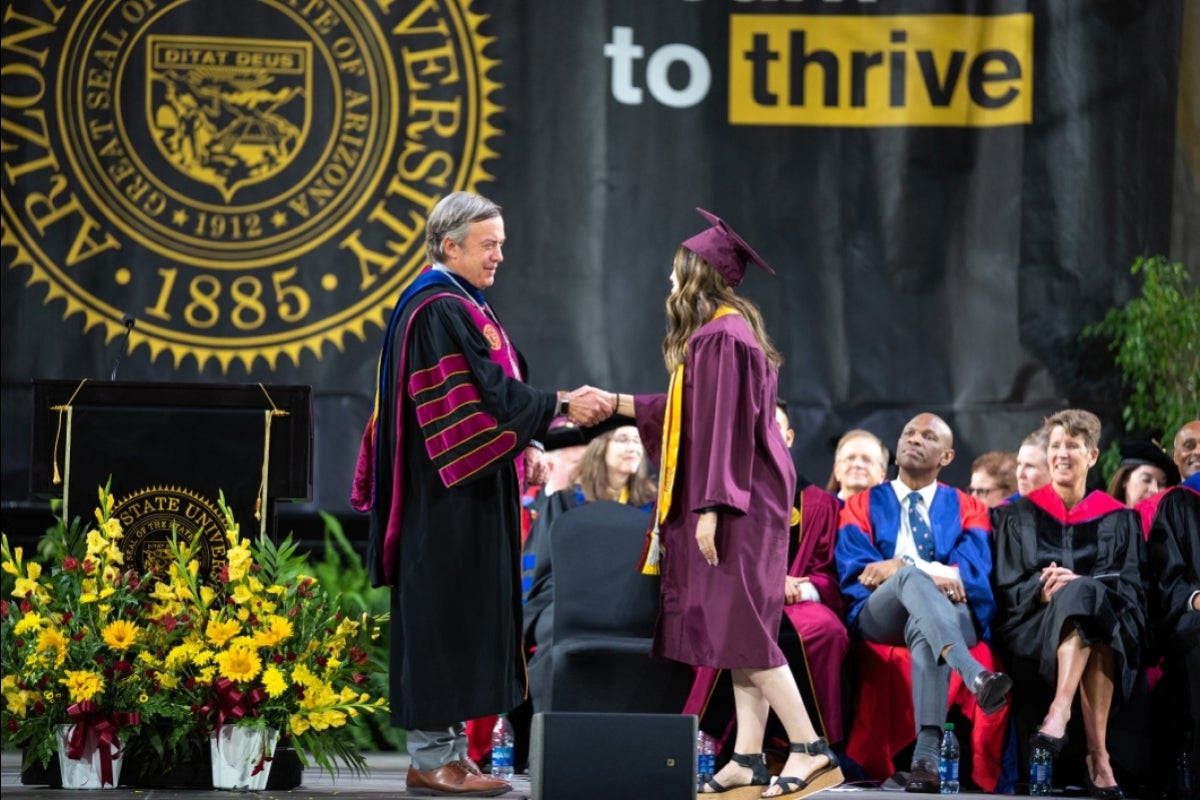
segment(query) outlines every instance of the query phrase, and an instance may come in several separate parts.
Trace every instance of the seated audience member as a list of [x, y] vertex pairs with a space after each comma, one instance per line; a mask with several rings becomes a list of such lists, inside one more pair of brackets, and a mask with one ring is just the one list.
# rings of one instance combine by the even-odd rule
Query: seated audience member
[[1142, 439], [1128, 439], [1119, 445], [1120, 462], [1107, 487], [1107, 493], [1119, 502], [1131, 508], [1162, 490], [1178, 484], [1180, 479], [1179, 470], [1169, 456], [1154, 442]]
[[[839, 503], [831, 494], [797, 475], [797, 494], [789, 540], [788, 558], [790, 566], [780, 591], [784, 594], [783, 624], [780, 630], [780, 642], [804, 693], [811, 689], [822, 734], [833, 745], [843, 741], [841, 677], [842, 664], [849, 647], [849, 637], [844, 622], [846, 605], [839, 588], [834, 556]], [[701, 717], [702, 727], [720, 741], [725, 740], [734, 720], [730, 692], [716, 687], [716, 683], [728, 681], [728, 672], [698, 667], [696, 682], [684, 713], [695, 713]], [[790, 449], [795, 435], [788, 418], [786, 401], [777, 401], [776, 421]]]
[[835, 494], [843, 504], [850, 497], [882, 483], [886, 478], [890, 453], [880, 439], [870, 432], [862, 429], [853, 429], [844, 434], [839, 441], [835, 450], [834, 464], [825, 489]]
[[551, 503], [539, 517], [530, 536], [531, 542], [536, 535], [539, 550], [532, 583], [523, 610], [526, 652], [533, 651], [529, 663], [529, 687], [533, 713], [541, 712], [544, 687], [549, 675], [548, 654], [553, 631], [553, 570], [550, 555], [550, 528], [555, 520], [569, 509], [594, 501], [607, 500], [635, 506], [649, 512], [656, 495], [656, 484], [648, 476], [643, 447], [635, 425], [626, 425], [601, 433], [588, 444], [569, 479], [569, 485], [551, 495]]
[[1185, 480], [1200, 472], [1200, 419], [1188, 422], [1179, 429], [1174, 438], [1172, 454], [1173, 460], [1181, 476]]
[[[1029, 748], [1040, 745], [1059, 755], [1067, 741], [1073, 705], [1078, 695], [1086, 741], [1086, 779], [1097, 800], [1119, 800], [1125, 795], [1115, 776], [1109, 750], [1109, 715], [1133, 693], [1148, 645], [1144, 544], [1137, 516], [1102, 491], [1086, 492], [1088, 472], [1098, 459], [1101, 424], [1095, 414], [1067, 408], [1046, 419], [1051, 483], [999, 509], [995, 539], [994, 581], [997, 594], [996, 637], [1012, 672], [1021, 677], [1021, 699], [1014, 711], [1019, 738], [1031, 737]], [[1037, 725], [1038, 708], [1047, 693], [1051, 699]]]
[[944, 419], [926, 412], [915, 417], [903, 428], [896, 449], [897, 479], [851, 497], [841, 512], [836, 557], [842, 590], [850, 605], [848, 617], [851, 632], [869, 642], [909, 648], [916, 740], [905, 791], [939, 793], [938, 745], [947, 715], [951, 670], [957, 672], [985, 715], [1003, 708], [1012, 682], [1005, 674], [988, 670], [970, 654], [970, 648], [986, 637], [995, 609], [990, 582], [991, 556], [987, 508], [972, 496], [938, 482], [937, 475], [954, 457], [952, 432]]
[[[843, 731], [840, 676], [842, 664], [849, 647], [849, 636], [844, 623], [846, 604], [840, 591], [834, 555], [837, 532], [838, 504], [829, 494], [798, 475], [797, 498], [789, 540], [789, 569], [783, 590], [785, 595], [784, 618], [794, 629], [799, 639], [808, 674], [816, 700], [817, 711], [828, 741], [835, 744], [843, 740]], [[786, 404], [781, 401], [777, 403], [776, 420], [790, 449], [795, 436], [788, 417]]]
[[1040, 427], [1025, 437], [1018, 450], [1016, 471], [1017, 485], [1017, 494], [1007, 498], [1011, 500], [1026, 495], [1050, 482], [1049, 467], [1047, 457], [1047, 438], [1045, 430]]
[[1016, 453], [1004, 451], [991, 451], [981, 455], [972, 463], [969, 493], [985, 504], [988, 508], [992, 508], [1004, 502], [1017, 489], [1016, 466]]
[[[1177, 432], [1173, 441], [1172, 462], [1181, 479], [1186, 481], [1190, 477], [1200, 472], [1200, 420], [1193, 420], [1184, 424]], [[1143, 533], [1148, 536], [1160, 502], [1168, 491], [1160, 491], [1159, 493], [1148, 496], [1133, 506], [1141, 518]], [[1167, 488], [1173, 491], [1179, 484]]]
[[1151, 577], [1150, 618], [1155, 620], [1155, 643], [1162, 656], [1162, 677], [1152, 696], [1152, 745], [1156, 757], [1152, 772], [1169, 794], [1182, 800], [1186, 792], [1167, 776], [1173, 776], [1177, 759], [1187, 747], [1193, 764], [1200, 763], [1200, 474], [1199, 470], [1179, 486], [1162, 497], [1150, 530], [1148, 544], [1149, 573]]

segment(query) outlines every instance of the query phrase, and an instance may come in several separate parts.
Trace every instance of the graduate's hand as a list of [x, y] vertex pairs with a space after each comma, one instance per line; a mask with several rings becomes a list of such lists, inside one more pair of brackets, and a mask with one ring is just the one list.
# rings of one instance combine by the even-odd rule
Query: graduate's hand
[[698, 519], [695, 537], [701, 554], [710, 566], [715, 566], [719, 563], [715, 543], [715, 536], [718, 514], [714, 510], [701, 514]]
[[613, 414], [612, 394], [586, 385], [569, 393], [567, 397], [568, 401], [568, 415], [572, 422], [585, 426], [592, 426], [609, 418]]

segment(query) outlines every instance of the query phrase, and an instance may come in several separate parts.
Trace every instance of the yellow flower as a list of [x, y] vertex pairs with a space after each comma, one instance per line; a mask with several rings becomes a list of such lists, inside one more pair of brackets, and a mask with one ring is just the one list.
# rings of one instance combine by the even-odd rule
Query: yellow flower
[[104, 690], [104, 679], [99, 673], [81, 670], [66, 670], [66, 677], [59, 680], [60, 683], [67, 687], [70, 700], [74, 703], [90, 701]]
[[292, 637], [293, 631], [292, 623], [286, 618], [275, 614], [267, 617], [259, 630], [255, 633], [253, 638], [255, 646], [262, 648], [272, 647]]
[[14, 635], [21, 636], [39, 631], [46, 621], [36, 612], [30, 612], [22, 617], [14, 626], [13, 631]]
[[137, 626], [127, 620], [115, 620], [107, 625], [100, 634], [105, 643], [114, 650], [122, 652], [129, 648], [136, 642], [139, 632]]
[[230, 548], [227, 554], [227, 561], [230, 582], [242, 579], [246, 574], [252, 563], [252, 556], [248, 548], [240, 544]]
[[222, 647], [233, 637], [240, 633], [241, 629], [240, 623], [236, 620], [230, 620], [222, 621], [218, 619], [210, 619], [205, 629], [205, 635], [209, 642], [218, 647]]
[[318, 730], [323, 730], [333, 727], [341, 727], [346, 724], [347, 718], [344, 711], [333, 709], [314, 711], [308, 715], [308, 719], [313, 729]]
[[289, 723], [289, 727], [293, 734], [299, 735], [308, 731], [310, 726], [307, 719], [303, 715], [297, 714], [293, 714], [290, 718]]
[[167, 669], [177, 669], [181, 666], [189, 665], [200, 646], [190, 642], [186, 642], [174, 646], [168, 653], [165, 660], [165, 665]]
[[260, 658], [257, 652], [251, 648], [242, 646], [234, 646], [234, 647], [217, 655], [216, 660], [220, 675], [234, 681], [249, 681], [258, 676], [262, 667]]
[[119, 520], [115, 518], [110, 518], [102, 524], [102, 529], [105, 536], [110, 540], [115, 540], [123, 537], [123, 529]]
[[238, 584], [229, 596], [233, 601], [239, 605], [243, 605], [254, 600], [255, 596], [247, 586], [243, 584]]
[[106, 551], [109, 545], [108, 541], [100, 531], [92, 529], [88, 531], [86, 539], [87, 554], [90, 558]]
[[37, 592], [38, 586], [37, 581], [29, 578], [22, 577], [18, 577], [15, 582], [12, 596], [16, 598], [25, 598]]
[[39, 633], [36, 650], [43, 653], [52, 651], [55, 653], [54, 664], [55, 669], [61, 668], [66, 659], [69, 643], [67, 638], [58, 629], [48, 628]]
[[276, 666], [272, 665], [264, 672], [262, 682], [267, 693], [271, 698], [276, 698], [282, 695], [287, 689], [288, 684], [284, 675]]

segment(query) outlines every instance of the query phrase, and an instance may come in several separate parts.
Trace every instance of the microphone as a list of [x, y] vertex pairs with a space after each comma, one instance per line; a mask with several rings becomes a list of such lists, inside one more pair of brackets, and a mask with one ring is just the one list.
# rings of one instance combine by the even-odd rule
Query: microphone
[[120, 349], [119, 349], [113, 364], [110, 376], [110, 381], [115, 381], [121, 360], [128, 348], [128, 343], [131, 332], [135, 325], [135, 319], [131, 314], [126, 314], [122, 321], [125, 327], [125, 331]]

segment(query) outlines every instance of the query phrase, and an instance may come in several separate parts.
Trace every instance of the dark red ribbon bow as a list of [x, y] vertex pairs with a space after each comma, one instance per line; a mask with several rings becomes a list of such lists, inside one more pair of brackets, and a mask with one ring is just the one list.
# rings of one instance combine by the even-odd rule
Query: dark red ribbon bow
[[73, 724], [68, 743], [67, 757], [71, 759], [83, 759], [88, 741], [95, 741], [95, 746], [100, 758], [102, 786], [108, 784], [115, 785], [113, 774], [113, 761], [121, 756], [120, 742], [117, 734], [120, 728], [140, 724], [140, 714], [136, 712], [102, 712], [96, 702], [86, 701], [69, 706], [67, 713]]
[[246, 715], [252, 716], [256, 706], [267, 698], [267, 693], [261, 686], [245, 693], [239, 690], [233, 681], [223, 677], [217, 679], [213, 684], [216, 696], [213, 704], [203, 706], [200, 711], [205, 715], [216, 712], [213, 731], [219, 736], [222, 725], [226, 722], [236, 722]]

